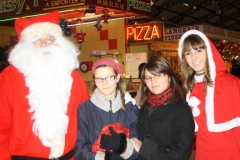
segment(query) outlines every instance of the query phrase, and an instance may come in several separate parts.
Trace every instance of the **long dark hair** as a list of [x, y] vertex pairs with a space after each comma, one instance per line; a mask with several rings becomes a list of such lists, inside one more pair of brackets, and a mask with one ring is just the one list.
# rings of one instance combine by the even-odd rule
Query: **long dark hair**
[[143, 109], [148, 103], [148, 99], [147, 94], [149, 91], [146, 84], [144, 80], [145, 78], [145, 70], [147, 69], [150, 73], [154, 75], [162, 73], [167, 74], [170, 80], [170, 84], [169, 88], [171, 88], [171, 95], [167, 102], [164, 104], [171, 104], [179, 101], [183, 98], [179, 81], [179, 79], [171, 66], [168, 62], [168, 61], [163, 58], [159, 57], [158, 58], [152, 59], [150, 59], [144, 67], [141, 73], [141, 84], [142, 82], [141, 89], [141, 93], [140, 108]]

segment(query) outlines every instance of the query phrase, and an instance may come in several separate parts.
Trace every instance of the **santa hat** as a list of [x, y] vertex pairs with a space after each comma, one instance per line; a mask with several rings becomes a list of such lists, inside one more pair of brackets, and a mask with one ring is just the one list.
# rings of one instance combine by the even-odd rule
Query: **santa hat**
[[51, 34], [55, 36], [58, 35], [62, 35], [62, 30], [60, 26], [59, 25], [59, 20], [60, 16], [59, 11], [55, 11], [47, 14], [34, 17], [30, 18], [21, 18], [23, 17], [18, 18], [15, 22], [15, 27], [19, 40], [28, 40], [34, 37], [47, 33]]

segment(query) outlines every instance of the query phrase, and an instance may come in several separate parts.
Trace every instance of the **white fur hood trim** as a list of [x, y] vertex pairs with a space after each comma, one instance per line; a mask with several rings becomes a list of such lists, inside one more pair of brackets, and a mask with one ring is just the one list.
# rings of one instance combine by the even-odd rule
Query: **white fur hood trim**
[[[207, 49], [207, 53], [210, 71], [210, 76], [213, 81], [213, 87], [207, 86], [207, 90], [205, 104], [206, 115], [207, 125], [208, 131], [213, 132], [221, 132], [229, 130], [236, 127], [240, 126], [240, 117], [235, 116], [235, 118], [233, 115], [232, 119], [226, 120], [225, 122], [217, 123], [215, 121], [215, 116], [214, 112], [215, 108], [217, 108], [216, 104], [214, 103], [216, 100], [215, 91], [216, 77], [217, 73], [223, 73], [226, 69], [223, 61], [221, 56], [219, 52], [213, 44], [205, 34], [197, 30], [190, 30], [183, 34], [179, 42], [178, 54], [180, 59], [182, 59], [182, 50], [184, 39], [188, 37], [189, 35], [194, 34], [195, 34], [201, 37], [205, 43]], [[193, 115], [198, 115], [198, 112], [195, 108]], [[196, 103], [194, 99], [193, 101], [195, 102], [189, 102], [192, 103]], [[220, 87], [222, 86], [218, 86], [216, 87]]]

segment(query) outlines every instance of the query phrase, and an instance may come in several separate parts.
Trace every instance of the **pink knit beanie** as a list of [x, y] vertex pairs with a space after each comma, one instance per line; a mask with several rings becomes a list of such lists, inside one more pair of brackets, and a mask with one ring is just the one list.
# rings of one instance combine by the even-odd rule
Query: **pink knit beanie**
[[115, 59], [107, 58], [103, 58], [98, 60], [93, 64], [92, 68], [92, 72], [93, 74], [95, 70], [98, 66], [102, 65], [106, 65], [111, 67], [114, 68], [115, 71], [119, 74], [121, 73], [123, 69], [122, 68], [118, 63], [113, 60]]

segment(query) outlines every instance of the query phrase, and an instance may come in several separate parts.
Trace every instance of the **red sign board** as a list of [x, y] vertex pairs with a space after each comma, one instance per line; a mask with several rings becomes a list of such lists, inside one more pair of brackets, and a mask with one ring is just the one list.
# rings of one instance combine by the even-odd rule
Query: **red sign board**
[[74, 7], [76, 6], [93, 5], [106, 7], [113, 8], [121, 10], [129, 11], [141, 14], [148, 15], [152, 15], [151, 11], [151, 7], [150, 0], [90, 0], [39, 0], [0, 0], [0, 17], [2, 18], [13, 17], [17, 17], [39, 13], [46, 12], [44, 11], [56, 10], [64, 8]]
[[55, 10], [68, 7], [72, 7], [76, 6], [85, 5], [85, 0], [11, 0], [0, 0], [0, 16], [1, 18], [6, 17], [17, 17], [25, 15], [29, 15], [38, 13], [51, 10]]
[[164, 35], [164, 23], [162, 22], [154, 22], [156, 23], [151, 23], [132, 25], [127, 25], [125, 29], [126, 39], [127, 43], [149, 43], [155, 41], [163, 41]]

